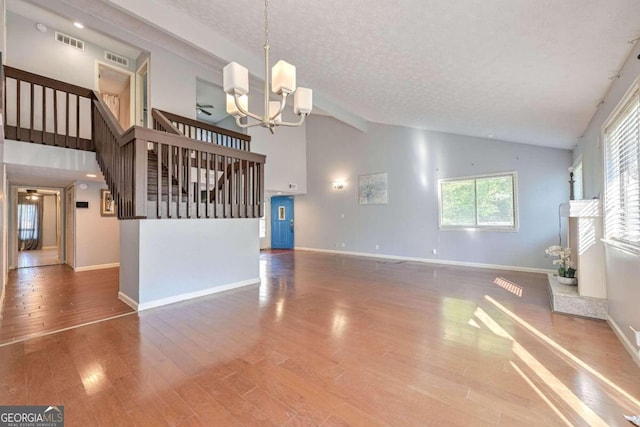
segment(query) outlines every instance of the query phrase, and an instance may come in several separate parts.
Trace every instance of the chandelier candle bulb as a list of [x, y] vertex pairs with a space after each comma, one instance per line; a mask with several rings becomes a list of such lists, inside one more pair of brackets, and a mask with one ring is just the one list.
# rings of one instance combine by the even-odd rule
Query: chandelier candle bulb
[[298, 115], [308, 115], [312, 110], [313, 102], [312, 89], [301, 87], [299, 87], [296, 91], [294, 95], [294, 113]]
[[225, 93], [233, 95], [235, 93], [241, 95], [246, 95], [249, 91], [249, 86], [248, 69], [240, 64], [232, 62], [223, 67], [223, 88]]
[[[226, 109], [227, 113], [235, 117], [243, 117], [246, 115], [241, 112], [237, 106], [233, 95], [226, 94]], [[248, 95], [239, 96], [239, 101], [240, 107], [247, 111], [248, 109]]]
[[296, 89], [296, 69], [294, 65], [290, 64], [283, 60], [279, 60], [272, 68], [272, 92], [281, 95], [284, 93], [288, 94], [293, 93]]

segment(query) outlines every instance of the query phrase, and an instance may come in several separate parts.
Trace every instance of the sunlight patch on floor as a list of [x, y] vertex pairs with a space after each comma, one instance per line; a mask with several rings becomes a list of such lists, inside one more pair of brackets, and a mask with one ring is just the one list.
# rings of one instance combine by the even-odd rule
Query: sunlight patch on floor
[[515, 283], [501, 277], [497, 277], [494, 281], [494, 283], [502, 288], [515, 295], [522, 298], [523, 292], [523, 288]]
[[567, 350], [553, 340], [542, 333], [498, 302], [486, 294], [484, 298], [539, 339], [560, 353], [568, 359], [598, 379], [631, 402], [636, 407], [635, 410], [640, 412], [640, 402], [624, 390]]

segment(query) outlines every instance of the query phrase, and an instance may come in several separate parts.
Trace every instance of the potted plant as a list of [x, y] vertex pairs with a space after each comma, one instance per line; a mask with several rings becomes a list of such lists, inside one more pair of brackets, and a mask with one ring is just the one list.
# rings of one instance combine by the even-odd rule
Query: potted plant
[[572, 261], [571, 260], [571, 247], [564, 248], [554, 244], [545, 250], [546, 255], [557, 256], [558, 259], [553, 260], [553, 264], [558, 266], [557, 275], [557, 279], [559, 283], [567, 285], [577, 285], [576, 270]]

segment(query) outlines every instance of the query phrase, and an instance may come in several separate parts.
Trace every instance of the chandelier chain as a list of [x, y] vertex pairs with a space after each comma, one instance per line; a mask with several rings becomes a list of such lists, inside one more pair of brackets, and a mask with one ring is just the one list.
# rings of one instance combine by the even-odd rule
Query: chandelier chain
[[268, 18], [268, 0], [265, 0], [264, 20], [265, 24], [264, 23], [265, 37], [265, 46], [269, 46], [269, 37]]

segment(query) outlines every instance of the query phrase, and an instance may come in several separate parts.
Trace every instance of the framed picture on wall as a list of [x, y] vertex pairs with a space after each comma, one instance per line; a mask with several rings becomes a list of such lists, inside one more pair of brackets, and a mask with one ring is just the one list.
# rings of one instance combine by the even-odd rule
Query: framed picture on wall
[[382, 204], [388, 204], [387, 181], [387, 173], [377, 173], [379, 174], [360, 175], [358, 181], [359, 205]]
[[116, 205], [114, 200], [110, 191], [105, 189], [101, 189], [101, 216], [116, 216]]

